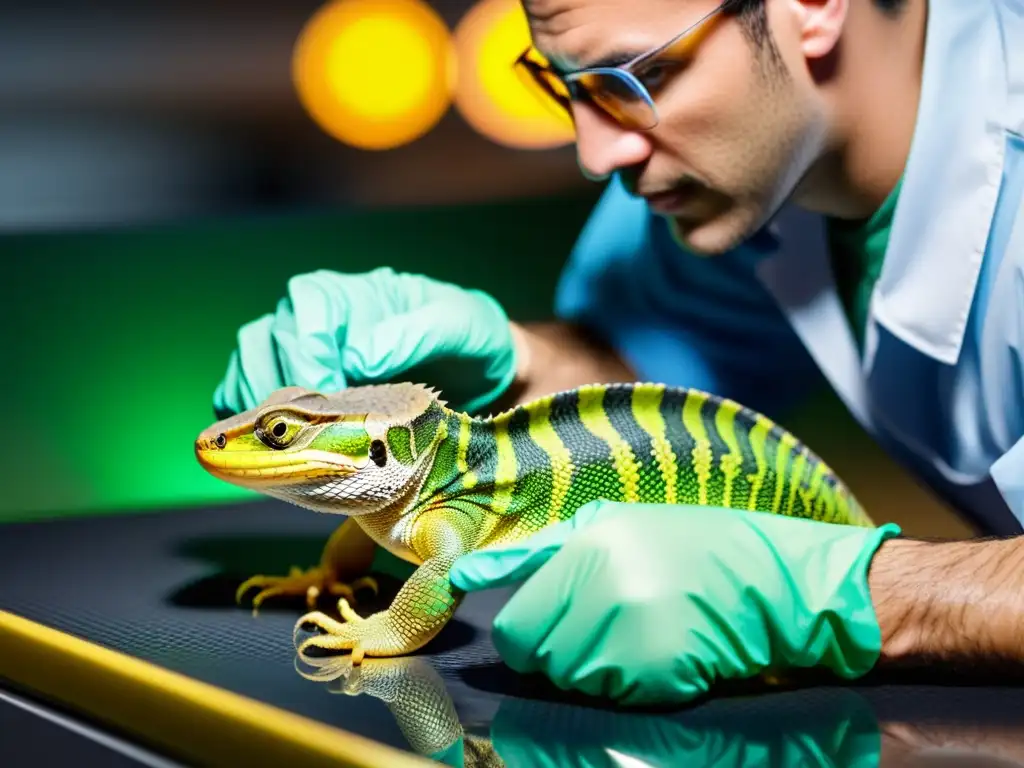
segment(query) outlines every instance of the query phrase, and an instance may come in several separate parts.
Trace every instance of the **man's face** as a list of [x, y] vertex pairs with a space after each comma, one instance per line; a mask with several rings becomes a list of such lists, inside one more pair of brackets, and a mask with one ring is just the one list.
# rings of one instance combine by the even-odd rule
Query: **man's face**
[[[764, 224], [779, 208], [823, 150], [826, 139], [825, 105], [815, 90], [801, 48], [801, 0], [765, 0], [768, 23], [777, 53], [774, 60], [768, 39], [760, 49], [753, 44], [736, 16], [726, 14], [713, 15], [687, 54], [655, 67], [640, 79], [652, 96], [660, 118], [658, 126], [645, 132], [626, 129], [585, 100], [573, 104], [579, 164], [588, 178], [604, 178], [618, 170], [630, 191], [647, 198], [654, 212], [667, 216], [680, 243], [697, 253], [714, 254], [729, 250]], [[534, 44], [558, 71], [570, 71], [602, 63], [609, 55], [624, 52], [640, 54], [667, 42], [715, 8], [719, 0], [524, 0]]]

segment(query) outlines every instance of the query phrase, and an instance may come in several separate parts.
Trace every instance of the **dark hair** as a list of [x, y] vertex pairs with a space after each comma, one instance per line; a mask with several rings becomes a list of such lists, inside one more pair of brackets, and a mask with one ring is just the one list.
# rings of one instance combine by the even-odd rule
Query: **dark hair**
[[[771, 62], [781, 67], [781, 59], [770, 33], [765, 7], [765, 0], [726, 0], [723, 10], [736, 16], [747, 36], [759, 51], [766, 54]], [[869, 0], [883, 13], [893, 17], [902, 12], [909, 0]]]

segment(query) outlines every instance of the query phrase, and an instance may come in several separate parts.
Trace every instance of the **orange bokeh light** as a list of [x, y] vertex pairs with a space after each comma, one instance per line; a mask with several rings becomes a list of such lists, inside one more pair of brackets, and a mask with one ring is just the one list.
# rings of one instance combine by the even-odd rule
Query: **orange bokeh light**
[[437, 13], [422, 0], [333, 0], [316, 12], [299, 35], [293, 58], [293, 78], [300, 100], [308, 113], [324, 131], [346, 144], [369, 150], [386, 150], [411, 142], [431, 130], [451, 106], [457, 74], [457, 61], [450, 31]]
[[459, 22], [454, 35], [459, 64], [455, 101], [456, 108], [467, 122], [479, 133], [498, 143], [515, 148], [532, 149], [552, 148], [572, 143], [575, 137], [571, 120], [553, 105], [544, 102], [537, 91], [529, 86], [513, 67], [513, 62], [530, 43], [528, 24], [519, 0], [479, 0]]

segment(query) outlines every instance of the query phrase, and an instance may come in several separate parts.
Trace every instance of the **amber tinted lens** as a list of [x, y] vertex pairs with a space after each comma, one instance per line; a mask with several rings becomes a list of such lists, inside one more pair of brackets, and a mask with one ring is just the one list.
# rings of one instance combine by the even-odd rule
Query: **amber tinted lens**
[[570, 99], [570, 94], [568, 89], [563, 81], [548, 70], [538, 69], [537, 74], [538, 80], [543, 86], [559, 103], [567, 106]]
[[556, 106], [560, 111], [569, 112], [571, 96], [568, 89], [562, 81], [543, 65], [529, 59], [525, 55], [517, 60], [515, 67], [522, 81], [544, 102]]
[[657, 115], [652, 102], [638, 81], [622, 70], [608, 69], [586, 72], [573, 76], [568, 85], [543, 62], [538, 60], [528, 51], [517, 60], [516, 67], [524, 79], [535, 90], [567, 112], [571, 112], [571, 99], [576, 98], [586, 98], [620, 124], [629, 129], [646, 130], [654, 127], [657, 123]]
[[644, 130], [654, 127], [657, 123], [657, 116], [652, 103], [640, 85], [625, 72], [614, 70], [603, 70], [593, 72], [581, 73], [576, 80], [577, 86], [593, 103], [626, 128]]

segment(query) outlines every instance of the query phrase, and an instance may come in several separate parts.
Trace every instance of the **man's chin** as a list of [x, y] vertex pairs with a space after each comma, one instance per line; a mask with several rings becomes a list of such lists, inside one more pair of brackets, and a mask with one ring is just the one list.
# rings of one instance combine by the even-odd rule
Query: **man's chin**
[[713, 257], [722, 255], [734, 249], [746, 239], [748, 233], [728, 216], [720, 216], [709, 219], [696, 220], [683, 217], [670, 217], [666, 219], [670, 233], [677, 244], [692, 254], [704, 257]]

